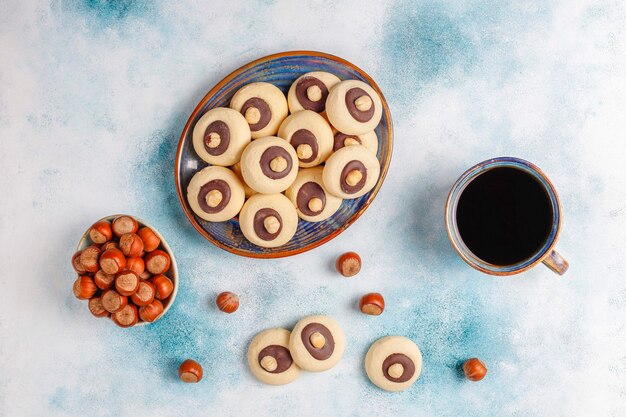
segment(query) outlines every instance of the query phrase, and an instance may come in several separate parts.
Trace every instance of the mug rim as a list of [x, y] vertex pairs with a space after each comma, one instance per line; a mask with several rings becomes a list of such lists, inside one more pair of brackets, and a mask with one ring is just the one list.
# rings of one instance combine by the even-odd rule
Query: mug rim
[[[473, 166], [463, 173], [454, 183], [448, 195], [445, 210], [445, 220], [447, 235], [453, 247], [459, 256], [468, 264], [479, 271], [492, 275], [503, 276], [521, 273], [533, 267], [542, 261], [549, 254], [556, 244], [560, 233], [561, 225], [561, 206], [559, 197], [552, 183], [539, 167], [530, 162], [520, 158], [512, 157], [498, 157], [483, 161]], [[532, 256], [517, 263], [509, 265], [496, 265], [480, 259], [469, 250], [461, 238], [456, 221], [456, 210], [460, 196], [469, 183], [479, 176], [487, 171], [499, 167], [510, 167], [519, 169], [533, 176], [542, 186], [548, 195], [552, 208], [553, 220], [551, 230], [544, 244]]]

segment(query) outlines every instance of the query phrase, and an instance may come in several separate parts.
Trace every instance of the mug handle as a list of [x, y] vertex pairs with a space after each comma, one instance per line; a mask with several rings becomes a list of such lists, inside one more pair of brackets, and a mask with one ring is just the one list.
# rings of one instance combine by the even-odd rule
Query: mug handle
[[545, 265], [554, 272], [560, 275], [565, 274], [569, 267], [568, 261], [564, 258], [557, 252], [555, 250], [551, 250], [547, 256], [542, 260], [543, 264]]

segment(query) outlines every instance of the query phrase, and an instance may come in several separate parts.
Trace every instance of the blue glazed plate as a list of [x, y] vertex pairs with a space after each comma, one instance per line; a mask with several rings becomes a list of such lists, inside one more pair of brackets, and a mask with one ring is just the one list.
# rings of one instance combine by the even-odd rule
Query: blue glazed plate
[[[257, 258], [273, 258], [290, 256], [301, 253], [319, 246], [337, 236], [354, 222], [367, 208], [379, 191], [389, 167], [392, 152], [393, 130], [390, 112], [384, 96], [372, 78], [356, 66], [338, 57], [323, 53], [311, 51], [292, 51], [271, 55], [254, 61], [236, 70], [213, 87], [197, 106], [185, 126], [179, 142], [175, 165], [175, 178], [178, 197], [186, 216], [199, 233], [218, 247], [238, 255]], [[330, 218], [321, 222], [313, 223], [300, 220], [296, 234], [287, 244], [276, 248], [261, 248], [249, 242], [242, 234], [237, 217], [225, 222], [213, 223], [205, 221], [194, 214], [189, 205], [186, 196], [187, 187], [193, 175], [208, 164], [198, 157], [193, 148], [192, 139], [193, 128], [200, 117], [207, 111], [215, 107], [228, 107], [232, 96], [241, 87], [249, 83], [258, 81], [269, 82], [277, 86], [286, 94], [291, 84], [301, 75], [312, 71], [325, 71], [335, 74], [341, 79], [356, 79], [368, 83], [380, 95], [383, 105], [382, 119], [376, 130], [379, 142], [377, 156], [381, 164], [381, 175], [375, 187], [368, 193], [358, 198], [344, 201], [338, 211]]]

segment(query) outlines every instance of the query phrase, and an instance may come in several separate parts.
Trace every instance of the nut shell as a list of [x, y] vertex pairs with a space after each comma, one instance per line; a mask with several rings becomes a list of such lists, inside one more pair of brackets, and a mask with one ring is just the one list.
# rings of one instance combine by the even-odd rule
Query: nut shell
[[134, 272], [141, 278], [141, 277], [145, 270], [145, 264], [144, 259], [138, 256], [136, 257], [131, 257], [126, 260], [126, 269], [130, 270]]
[[96, 244], [103, 244], [112, 239], [113, 233], [111, 228], [111, 224], [107, 221], [99, 221], [90, 228], [89, 235], [92, 241]]
[[112, 320], [119, 326], [125, 328], [134, 326], [138, 321], [139, 317], [138, 310], [136, 306], [132, 304], [128, 304], [117, 312], [111, 315]]
[[94, 276], [94, 282], [99, 289], [105, 290], [110, 288], [114, 285], [115, 279], [115, 274], [109, 274], [105, 273], [102, 269], [98, 270]]
[[474, 381], [480, 381], [485, 377], [487, 373], [487, 369], [484, 363], [477, 358], [471, 358], [466, 361], [463, 365], [463, 370], [465, 375], [469, 380]]
[[[154, 300], [156, 292], [156, 288], [151, 282], [141, 281], [137, 290], [131, 297], [132, 302], [138, 306], [145, 306], [149, 304]], [[140, 311], [140, 317], [141, 315], [141, 309]]]
[[234, 312], [238, 309], [239, 305], [239, 297], [235, 293], [229, 292], [222, 292], [217, 296], [216, 300], [216, 304], [219, 309], [224, 312], [229, 314]]
[[139, 237], [140, 237], [144, 244], [144, 250], [147, 252], [151, 252], [159, 247], [160, 243], [160, 239], [152, 229], [148, 227], [144, 227], [139, 229], [137, 233]]
[[72, 257], [72, 258], [71, 262], [74, 269], [78, 274], [83, 274], [87, 272], [87, 271], [84, 267], [80, 262], [80, 258], [82, 251], [77, 251]]
[[91, 313], [96, 317], [105, 317], [109, 316], [109, 312], [104, 309], [100, 297], [92, 297], [88, 302], [88, 306]]
[[179, 377], [183, 382], [190, 383], [195, 383], [199, 382], [202, 378], [203, 374], [202, 366], [197, 362], [191, 359], [186, 359], [180, 366], [178, 371]]
[[137, 257], [142, 256], [144, 248], [143, 242], [137, 234], [133, 233], [129, 233], [121, 236], [119, 242], [119, 247], [123, 254], [128, 257]]
[[125, 270], [117, 274], [115, 281], [115, 287], [118, 293], [124, 296], [130, 296], [134, 294], [138, 289], [140, 284], [140, 280], [136, 273], [129, 270]]
[[76, 297], [83, 300], [92, 298], [98, 289], [94, 282], [92, 278], [88, 276], [79, 276], [75, 281], [73, 287], [73, 292]]
[[98, 262], [101, 252], [98, 246], [93, 245], [88, 247], [81, 252], [80, 258], [80, 262], [84, 269], [88, 272], [95, 273], [100, 268]]
[[368, 293], [361, 297], [359, 304], [359, 307], [362, 313], [369, 315], [380, 315], [384, 311], [385, 305], [383, 296], [379, 293]]
[[148, 322], [153, 322], [157, 320], [163, 313], [164, 309], [163, 305], [160, 300], [153, 299], [150, 303], [144, 306], [140, 307], [139, 311], [139, 315], [142, 320]]
[[123, 270], [126, 266], [126, 258], [120, 249], [113, 248], [107, 250], [100, 256], [99, 263], [100, 268], [107, 274], [116, 274]]
[[348, 252], [341, 255], [336, 261], [336, 270], [345, 277], [351, 277], [359, 273], [361, 269], [362, 263], [360, 256], [354, 252]]
[[147, 254], [144, 259], [146, 265], [146, 269], [151, 273], [155, 275], [162, 274], [168, 271], [170, 267], [171, 261], [170, 256], [166, 252], [157, 249]]
[[163, 275], [156, 275], [149, 281], [154, 285], [156, 289], [155, 298], [161, 300], [163, 300], [169, 297], [173, 291], [173, 282], [167, 277]]
[[124, 234], [137, 232], [138, 228], [138, 224], [136, 220], [130, 216], [123, 215], [118, 217], [113, 221], [112, 226], [112, 230], [115, 236], [119, 237]]
[[103, 292], [101, 296], [101, 300], [104, 308], [111, 313], [115, 313], [123, 309], [128, 303], [128, 298], [120, 294], [116, 291], [112, 289], [110, 289]]

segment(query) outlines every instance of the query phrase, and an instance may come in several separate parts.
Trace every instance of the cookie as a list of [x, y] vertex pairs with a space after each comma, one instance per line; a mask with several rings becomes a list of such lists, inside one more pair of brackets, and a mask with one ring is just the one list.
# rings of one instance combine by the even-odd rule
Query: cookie
[[288, 141], [294, 148], [298, 157], [300, 167], [307, 168], [316, 166], [325, 161], [332, 152], [333, 144], [333, 134], [331, 128], [326, 120], [318, 114], [309, 110], [301, 110], [287, 117], [281, 125], [278, 132], [278, 136]]
[[360, 135], [374, 130], [380, 121], [382, 114], [382, 103], [380, 98], [374, 89], [364, 82], [356, 80], [346, 80], [335, 85], [330, 91], [326, 103], [326, 114], [331, 124], [339, 131], [349, 135]]
[[345, 337], [343, 331], [337, 322], [333, 319], [327, 316], [318, 315], [305, 317], [298, 322], [291, 333], [289, 344], [289, 348], [293, 359], [298, 366], [302, 369], [315, 372], [324, 371], [329, 369], [336, 365], [342, 357], [345, 349]]
[[310, 72], [303, 75], [294, 81], [289, 90], [287, 98], [290, 112], [293, 113], [303, 110], [310, 110], [319, 113], [324, 111], [327, 97], [331, 88], [340, 82], [339, 78], [333, 74], [326, 72], [319, 71], [317, 72]]
[[245, 195], [245, 198], [249, 198], [252, 195], [256, 193], [256, 191], [255, 191], [246, 184], [241, 173], [241, 165], [239, 161], [238, 163], [237, 163], [230, 167], [231, 169], [237, 176], [241, 182], [243, 186]]
[[295, 208], [288, 198], [281, 194], [274, 194], [270, 195], [260, 194], [254, 194], [244, 204], [239, 215], [239, 221], [241, 230], [245, 237], [252, 243], [261, 247], [271, 248], [280, 246], [288, 242], [294, 235], [297, 229], [298, 223], [298, 216]]
[[243, 185], [236, 175], [228, 168], [217, 166], [209, 166], [195, 173], [190, 182], [187, 188], [187, 198], [190, 205], [195, 214], [206, 221], [215, 222], [227, 221], [237, 215], [242, 207], [245, 198]]
[[199, 119], [194, 128], [193, 133], [193, 143], [194, 149], [200, 158], [213, 165], [225, 166], [229, 166], [239, 161], [244, 148], [251, 142], [251, 133], [248, 124], [243, 116], [238, 112], [230, 108], [218, 107], [208, 111]]
[[296, 178], [298, 169], [298, 160], [295, 149], [283, 139], [272, 136], [268, 137], [260, 138], [252, 142], [244, 151], [241, 158], [241, 170], [242, 176], [246, 184], [251, 187], [254, 191], [265, 194], [272, 194], [282, 192], [290, 186]]
[[376, 184], [380, 174], [380, 163], [374, 154], [362, 145], [354, 145], [341, 148], [332, 154], [326, 162], [323, 172], [323, 182], [325, 187], [328, 192], [338, 197], [349, 199], [360, 197], [370, 191]]
[[380, 339], [372, 344], [365, 357], [365, 369], [368, 376], [372, 383], [381, 388], [388, 391], [401, 391], [411, 386], [419, 377], [422, 367], [422, 355], [420, 350], [416, 344], [408, 338], [400, 336], [389, 336]]
[[305, 221], [314, 222], [322, 221], [333, 215], [341, 205], [342, 199], [334, 196], [326, 191], [323, 184], [323, 167], [315, 167], [300, 170], [296, 179], [292, 186], [286, 190], [285, 194], [296, 208], [299, 217]]
[[252, 373], [259, 380], [264, 383], [272, 385], [283, 385], [291, 382], [298, 378], [300, 371], [299, 367], [294, 363], [288, 347], [290, 334], [288, 330], [280, 328], [273, 328], [262, 331], [254, 337], [249, 346], [247, 354], [248, 363]]
[[346, 146], [355, 145], [362, 145], [365, 147], [375, 155], [377, 155], [378, 147], [378, 138], [374, 130], [360, 135], [347, 135], [335, 130], [334, 135], [333, 152], [337, 150]]
[[286, 98], [280, 89], [272, 84], [264, 82], [255, 82], [246, 85], [238, 90], [231, 99], [230, 107], [244, 115], [245, 119], [249, 125], [252, 139], [255, 139], [266, 136], [275, 135], [281, 123], [288, 116], [288, 107]]

